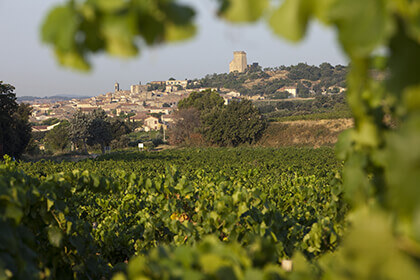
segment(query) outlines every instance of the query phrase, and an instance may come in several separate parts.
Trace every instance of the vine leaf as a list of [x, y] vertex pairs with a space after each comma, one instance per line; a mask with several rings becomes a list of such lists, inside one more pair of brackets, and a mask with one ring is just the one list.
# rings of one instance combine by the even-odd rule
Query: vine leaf
[[170, 42], [173, 41], [179, 41], [188, 39], [192, 37], [196, 34], [196, 28], [193, 24], [189, 24], [184, 26], [180, 26], [173, 24], [167, 24], [165, 32], [165, 40]]
[[131, 13], [130, 14], [121, 16], [109, 15], [104, 18], [101, 30], [103, 35], [106, 39], [106, 49], [110, 54], [124, 57], [133, 56], [137, 54], [138, 50], [136, 46], [133, 41], [135, 36], [138, 32], [135, 14]]
[[56, 247], [60, 247], [63, 235], [62, 237], [62, 235], [61, 230], [57, 227], [50, 227], [48, 230], [48, 238], [51, 244]]
[[390, 47], [391, 54], [389, 60], [389, 65], [391, 72], [390, 78], [387, 83], [389, 88], [393, 91], [399, 93], [407, 86], [419, 85], [420, 83], [418, 76], [420, 69], [420, 45], [414, 40], [407, 36], [407, 35], [401, 26], [399, 30], [391, 40]]
[[331, 6], [330, 15], [331, 19], [339, 29], [339, 39], [346, 52], [352, 57], [365, 57], [388, 41], [394, 30], [394, 23], [386, 0], [374, 0], [370, 1], [360, 0], [342, 0], [336, 2]]
[[296, 42], [300, 40], [304, 37], [309, 19], [311, 12], [311, 7], [310, 3], [306, 0], [286, 0], [272, 15], [269, 21], [270, 26], [277, 35], [284, 37], [289, 40]]
[[268, 0], [232, 0], [228, 1], [224, 0], [222, 3], [221, 8], [219, 12], [220, 16], [231, 22], [252, 22], [256, 21], [261, 18], [261, 17], [268, 6]]
[[49, 14], [42, 26], [42, 40], [46, 43], [50, 43], [55, 45], [55, 48], [61, 51], [71, 51], [75, 46], [75, 39], [74, 39], [78, 26], [77, 19], [77, 15], [73, 9], [69, 6], [58, 6], [53, 9]]
[[107, 12], [113, 12], [115, 11], [126, 7], [128, 1], [124, 0], [94, 0], [93, 2], [95, 3], [100, 10]]

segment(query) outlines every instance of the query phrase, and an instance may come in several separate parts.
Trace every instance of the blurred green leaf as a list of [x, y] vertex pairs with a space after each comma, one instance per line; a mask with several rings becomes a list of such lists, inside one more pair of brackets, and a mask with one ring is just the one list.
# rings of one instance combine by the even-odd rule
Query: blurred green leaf
[[196, 33], [196, 28], [193, 24], [189, 24], [184, 26], [179, 26], [171, 23], [166, 25], [165, 30], [165, 37], [164, 35], [165, 40], [169, 42], [174, 41], [179, 41], [187, 39], [193, 37]]
[[127, 7], [129, 2], [130, 1], [122, 0], [92, 0], [89, 2], [96, 4], [97, 7], [101, 10], [108, 13], [113, 13], [117, 12], [123, 8]]
[[387, 43], [394, 30], [394, 22], [392, 18], [389, 1], [385, 0], [373, 0], [369, 1], [361, 0], [342, 0], [334, 2], [331, 7], [330, 18], [335, 23], [339, 31], [338, 36], [345, 50], [350, 56], [359, 57], [367, 56], [373, 51]]
[[58, 227], [52, 227], [48, 228], [48, 238], [51, 244], [56, 247], [60, 247], [62, 241], [63, 235], [61, 231]]
[[280, 36], [284, 37], [289, 40], [296, 42], [302, 39], [305, 34], [307, 27], [308, 22], [312, 11], [312, 6], [309, 0], [285, 0], [279, 8], [273, 12], [269, 21], [270, 26], [275, 33]]
[[77, 51], [61, 51], [57, 49], [55, 53], [61, 65], [84, 71], [86, 71], [90, 70], [90, 66], [83, 56], [82, 55], [82, 54]]
[[134, 38], [137, 33], [138, 35], [137, 19], [136, 15], [133, 13], [122, 15], [109, 15], [104, 18], [102, 24], [101, 28], [101, 32], [106, 40], [106, 48], [109, 53], [113, 55], [125, 57], [136, 55], [138, 53], [138, 49], [134, 42]]
[[42, 40], [46, 43], [53, 44], [56, 49], [61, 52], [68, 52], [74, 49], [76, 44], [75, 39], [76, 34], [79, 24], [79, 20], [77, 15], [74, 9], [69, 5], [63, 6], [58, 6], [51, 10], [42, 25]]
[[402, 26], [400, 26], [397, 32], [390, 42], [390, 56], [389, 61], [390, 77], [387, 82], [388, 88], [400, 96], [405, 87], [415, 86], [420, 84], [420, 82], [417, 74], [420, 70], [420, 43], [407, 36], [406, 32]]
[[24, 214], [21, 208], [15, 204], [13, 203], [7, 203], [4, 215], [6, 217], [14, 220], [16, 224], [19, 224]]
[[265, 10], [268, 6], [269, 2], [268, 0], [223, 0], [219, 14], [224, 18], [232, 22], [251, 22], [256, 21], [261, 18]]

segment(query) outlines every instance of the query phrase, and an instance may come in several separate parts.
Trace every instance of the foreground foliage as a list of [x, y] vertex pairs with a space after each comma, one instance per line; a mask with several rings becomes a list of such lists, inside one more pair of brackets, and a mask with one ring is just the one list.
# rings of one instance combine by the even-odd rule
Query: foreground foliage
[[[352, 219], [353, 227], [337, 253], [323, 262], [325, 279], [418, 279], [420, 275], [419, 268], [420, 251], [419, 206], [420, 194], [418, 186], [419, 179], [420, 139], [420, 81], [418, 76], [420, 64], [420, 49], [419, 2], [404, 0], [325, 0], [319, 1], [297, 0], [285, 0], [277, 7], [269, 7], [269, 1], [253, 0], [221, 0], [219, 14], [224, 18], [234, 22], [256, 21], [267, 11], [270, 15], [269, 24], [277, 34], [294, 42], [304, 38], [309, 21], [314, 18], [336, 28], [339, 42], [351, 61], [351, 69], [348, 78], [348, 100], [355, 122], [355, 128], [344, 134], [338, 146], [338, 156], [345, 161], [343, 180], [347, 196], [353, 207]], [[44, 40], [54, 45], [62, 63], [79, 68], [86, 67], [85, 58], [86, 53], [107, 49], [111, 53], [126, 55], [135, 53], [134, 38], [138, 34], [148, 43], [156, 42], [161, 38], [185, 38], [192, 34], [190, 25], [193, 12], [187, 8], [176, 5], [176, 1], [160, 1], [156, 0], [142, 6], [139, 1], [109, 1], [70, 1], [71, 5], [58, 8], [50, 14], [44, 26]], [[370, 73], [373, 68], [387, 69], [389, 76], [386, 82], [374, 80]], [[297, 267], [295, 279], [303, 279], [317, 275], [307, 273], [304, 265], [301, 272]], [[374, 52], [379, 49], [387, 50], [385, 59], [375, 59]], [[390, 126], [385, 116], [394, 120], [397, 126]], [[181, 28], [170, 29], [171, 24]], [[134, 277], [143, 275], [140, 270]], [[59, 18], [62, 24], [55, 24]], [[76, 38], [86, 38], [78, 42]], [[180, 15], [177, 21], [174, 15]], [[167, 277], [176, 277], [173, 273]], [[154, 14], [150, 11], [161, 11]], [[389, 265], [392, 259], [394, 266]]]
[[9, 84], [5, 84], [0, 80], [0, 156], [7, 154], [16, 157], [20, 157], [24, 151], [30, 140], [31, 136], [31, 128], [29, 122], [29, 117], [31, 113], [31, 108], [25, 103], [18, 104], [16, 100], [16, 95], [14, 92], [15, 88]]
[[[253, 253], [246, 262], [248, 267], [276, 264], [280, 260], [290, 258], [297, 250], [311, 259], [335, 249], [343, 233], [346, 207], [341, 199], [342, 193], [338, 186], [331, 185], [330, 181], [339, 180], [330, 172], [340, 166], [333, 158], [331, 149], [314, 150], [310, 149], [195, 149], [157, 153], [137, 153], [108, 155], [96, 160], [89, 160], [77, 163], [67, 162], [56, 164], [51, 162], [25, 163], [16, 164], [8, 161], [0, 168], [1, 188], [0, 208], [4, 234], [0, 234], [1, 244], [16, 244], [1, 248], [1, 267], [6, 276], [37, 278], [49, 277], [63, 279], [108, 277], [124, 267], [123, 262], [136, 255], [146, 257], [148, 250], [162, 245], [175, 246], [183, 245], [188, 254], [202, 254], [201, 249], [197, 252], [194, 246], [206, 246], [200, 241], [210, 236], [211, 244], [223, 251], [230, 257], [230, 249], [223, 249], [224, 243], [232, 243], [231, 247]], [[21, 254], [15, 254], [15, 246], [22, 247]], [[179, 170], [172, 166], [167, 163], [179, 164]], [[264, 251], [270, 247], [270, 253]]]

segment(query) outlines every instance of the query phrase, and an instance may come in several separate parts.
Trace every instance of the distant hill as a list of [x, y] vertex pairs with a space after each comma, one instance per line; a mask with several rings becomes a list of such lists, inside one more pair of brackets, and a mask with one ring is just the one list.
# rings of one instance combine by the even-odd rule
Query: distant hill
[[64, 101], [74, 99], [84, 99], [92, 97], [93, 96], [88, 96], [68, 95], [54, 95], [52, 96], [41, 97], [31, 96], [25, 96], [17, 97], [17, 101], [20, 102], [26, 102], [30, 101], [32, 102], [37, 100], [44, 101], [53, 102], [60, 101]]
[[349, 67], [341, 65], [333, 66], [328, 63], [323, 63], [318, 66], [314, 66], [303, 63], [297, 65], [291, 66], [283, 66], [271, 68], [251, 67], [244, 73], [227, 73], [206, 75], [204, 78], [193, 80], [189, 87], [190, 88], [210, 87], [217, 88], [223, 88], [237, 91], [244, 95], [262, 95], [271, 98], [283, 98], [279, 94], [283, 88], [292, 86], [297, 88], [298, 97], [308, 97], [312, 95], [324, 93], [337, 93], [346, 88], [346, 77]]

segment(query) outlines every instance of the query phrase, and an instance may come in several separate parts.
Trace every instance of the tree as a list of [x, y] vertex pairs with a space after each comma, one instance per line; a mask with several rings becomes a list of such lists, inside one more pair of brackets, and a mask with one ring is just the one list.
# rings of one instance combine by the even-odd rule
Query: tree
[[181, 100], [178, 104], [178, 109], [183, 109], [194, 108], [201, 112], [208, 111], [216, 107], [222, 107], [224, 103], [223, 99], [218, 93], [210, 89], [200, 92], [192, 92], [189, 97]]
[[62, 121], [59, 125], [55, 126], [53, 129], [46, 133], [44, 140], [46, 142], [47, 146], [53, 149], [53, 150], [57, 150], [61, 152], [63, 152], [65, 148], [69, 145], [70, 141], [69, 128], [70, 124], [66, 121]]
[[235, 101], [224, 107], [225, 108], [216, 107], [209, 113], [203, 116], [202, 130], [206, 140], [213, 144], [224, 146], [237, 146], [240, 144], [249, 143], [247, 144], [255, 143], [261, 136], [266, 127], [266, 122], [262, 117], [258, 109], [254, 107], [251, 101], [247, 100], [239, 101], [240, 102]]
[[189, 97], [182, 100], [178, 103], [178, 110], [175, 114], [175, 123], [170, 130], [170, 143], [178, 145], [183, 144], [183, 145], [202, 144], [203, 138], [200, 133], [201, 129], [201, 117], [215, 108], [220, 108], [223, 106], [224, 102], [223, 98], [216, 92], [210, 90], [210, 89], [200, 92], [192, 92]]
[[114, 139], [118, 139], [124, 135], [131, 133], [133, 130], [133, 125], [122, 120], [117, 118], [114, 118], [110, 120], [111, 132], [113, 140]]
[[286, 99], [290, 97], [288, 96], [292, 96], [291, 95], [290, 93], [286, 91], [281, 91], [283, 92], [277, 92], [270, 97], [273, 99]]
[[200, 117], [200, 112], [195, 108], [188, 108], [186, 109], [182, 109], [174, 113], [174, 117], [175, 121], [174, 125], [170, 128], [169, 135], [169, 142], [174, 145], [188, 145], [192, 144], [192, 135], [199, 135], [199, 129], [201, 124]]
[[82, 146], [85, 153], [87, 153], [87, 141], [89, 137], [89, 117], [80, 110], [75, 113], [70, 121], [70, 139], [75, 147], [79, 148]]
[[297, 85], [297, 95], [300, 97], [304, 98], [309, 97], [310, 93], [308, 88], [303, 85], [303, 84], [299, 82]]
[[95, 109], [89, 114], [84, 114], [80, 111], [76, 112], [70, 122], [70, 138], [77, 147], [83, 147], [86, 153], [87, 151], [87, 145], [91, 146], [100, 145], [103, 154], [105, 151], [105, 147], [109, 146], [112, 140], [117, 139], [130, 132], [134, 129], [129, 123], [117, 118], [111, 120], [107, 115], [103, 109]]
[[17, 104], [16, 100], [16, 96], [14, 92], [15, 88], [11, 85], [5, 84], [0, 80], [0, 153], [1, 157], [5, 154], [16, 157], [20, 157], [30, 140], [31, 136], [31, 128], [29, 122], [29, 118], [31, 111], [31, 107], [27, 104]]
[[96, 109], [92, 113], [88, 115], [89, 119], [88, 131], [87, 144], [92, 146], [98, 143], [101, 147], [102, 154], [105, 152], [105, 147], [109, 145], [113, 138], [112, 132], [112, 128], [105, 111], [101, 109]]

